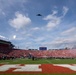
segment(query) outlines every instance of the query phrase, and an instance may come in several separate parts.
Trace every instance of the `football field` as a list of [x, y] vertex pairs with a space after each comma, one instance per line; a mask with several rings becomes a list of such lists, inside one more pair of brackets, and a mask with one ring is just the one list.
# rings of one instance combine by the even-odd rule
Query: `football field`
[[7, 60], [0, 60], [0, 75], [31, 75], [29, 74], [34, 75], [76, 75], [76, 59], [39, 59], [33, 60], [29, 59], [25, 58], [27, 59], [23, 58], [25, 59], [21, 59]]

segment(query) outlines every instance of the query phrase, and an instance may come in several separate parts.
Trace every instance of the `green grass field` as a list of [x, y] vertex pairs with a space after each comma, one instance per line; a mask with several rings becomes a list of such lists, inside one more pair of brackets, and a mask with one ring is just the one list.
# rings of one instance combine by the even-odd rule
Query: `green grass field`
[[39, 59], [32, 61], [34, 60], [29, 59], [25, 58], [27, 59], [20, 59], [8, 60], [0, 60], [0, 64], [48, 64], [46, 63], [51, 64], [76, 64], [76, 59]]
[[[76, 64], [76, 59], [39, 59], [32, 61], [34, 60], [29, 59], [25, 58], [27, 59], [21, 59], [7, 60], [0, 60], [0, 64]], [[76, 74], [30, 74], [33, 75], [76, 75]], [[29, 74], [0, 74], [3, 75], [31, 75]]]
[[76, 74], [0, 74], [3, 75], [76, 75]]

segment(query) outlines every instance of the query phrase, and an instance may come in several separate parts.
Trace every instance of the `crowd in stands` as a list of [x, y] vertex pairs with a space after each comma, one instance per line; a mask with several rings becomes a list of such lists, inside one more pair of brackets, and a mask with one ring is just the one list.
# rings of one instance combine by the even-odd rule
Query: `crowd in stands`
[[10, 59], [18, 58], [25, 58], [29, 56], [29, 55], [32, 56], [33, 56], [37, 58], [76, 58], [76, 50], [75, 49], [69, 50], [43, 50], [45, 51], [37, 50], [27, 50], [13, 49], [12, 50], [6, 49], [0, 49], [0, 59], [5, 59], [3, 60], [8, 59], [12, 58]]
[[[0, 59], [4, 59], [2, 60], [9, 59], [22, 58], [27, 58], [27, 57], [35, 59], [33, 58], [76, 58], [76, 49], [66, 49], [68, 48], [63, 49], [59, 50], [61, 49], [58, 50], [54, 49], [56, 50], [52, 49], [54, 50], [46, 50], [48, 49], [44, 50], [41, 50], [43, 48], [39, 48], [41, 49], [39, 50], [35, 49], [24, 50], [20, 49], [14, 49], [14, 45], [9, 41], [1, 40], [0, 38]], [[46, 47], [45, 46], [45, 48], [46, 48]]]

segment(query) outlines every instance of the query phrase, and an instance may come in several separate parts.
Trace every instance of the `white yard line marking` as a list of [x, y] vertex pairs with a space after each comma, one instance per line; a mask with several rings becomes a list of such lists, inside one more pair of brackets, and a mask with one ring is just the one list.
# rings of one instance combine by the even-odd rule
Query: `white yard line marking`
[[51, 64], [52, 64], [52, 62], [47, 60], [46, 61]]

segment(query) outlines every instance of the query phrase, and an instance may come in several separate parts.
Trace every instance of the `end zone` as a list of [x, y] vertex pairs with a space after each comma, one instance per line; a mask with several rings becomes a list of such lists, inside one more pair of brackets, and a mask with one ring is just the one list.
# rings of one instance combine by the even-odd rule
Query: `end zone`
[[8, 74], [12, 74], [10, 73], [14, 74], [18, 73], [16, 74], [20, 73], [19, 74], [21, 73], [22, 75], [22, 73], [27, 74], [34, 74], [32, 73], [39, 74], [37, 73], [41, 74], [39, 73], [44, 74], [71, 74], [76, 73], [76, 64], [0, 64], [0, 74], [6, 74], [4, 73]]

